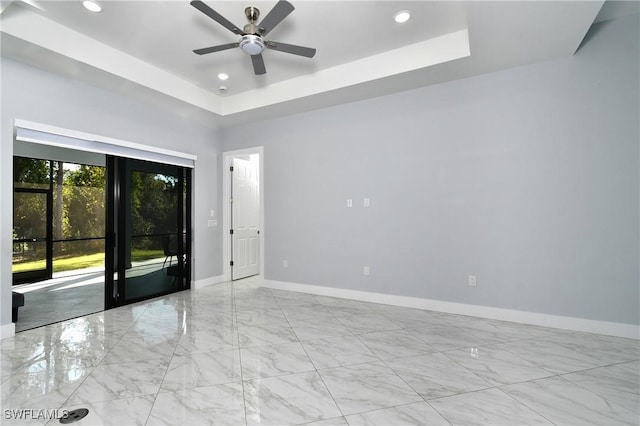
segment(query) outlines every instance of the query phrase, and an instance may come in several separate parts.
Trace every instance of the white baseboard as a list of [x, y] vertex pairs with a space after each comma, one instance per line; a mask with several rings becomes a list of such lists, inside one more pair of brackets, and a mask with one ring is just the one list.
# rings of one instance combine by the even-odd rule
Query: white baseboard
[[13, 322], [11, 323], [0, 326], [0, 339], [3, 339], [13, 337], [15, 334], [15, 325]]
[[219, 276], [214, 276], [199, 280], [194, 281], [192, 284], [192, 289], [198, 289], [212, 285], [221, 283], [225, 281], [224, 279], [224, 275], [217, 275]]
[[262, 280], [262, 285], [269, 288], [307, 293], [326, 296], [405, 307], [507, 321], [568, 330], [593, 333], [640, 340], [640, 326], [636, 325], [578, 318], [514, 310], [500, 308], [402, 296], [337, 288], [269, 280]]

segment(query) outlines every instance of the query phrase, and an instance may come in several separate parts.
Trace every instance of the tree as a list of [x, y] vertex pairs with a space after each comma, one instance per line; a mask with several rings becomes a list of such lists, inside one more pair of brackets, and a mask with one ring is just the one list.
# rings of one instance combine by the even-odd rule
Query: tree
[[[14, 193], [13, 224], [12, 235], [14, 239], [23, 239], [42, 238], [46, 237], [46, 227], [47, 195], [42, 193], [24, 192], [17, 191]], [[18, 188], [41, 189], [48, 190], [50, 186], [50, 165], [49, 161], [20, 157], [14, 157], [14, 187]], [[28, 242], [14, 245], [14, 251], [21, 253], [20, 257], [25, 256], [42, 256], [42, 248], [37, 249], [44, 244]]]
[[[105, 188], [106, 184], [104, 167], [85, 165], [81, 165], [76, 169], [67, 169], [64, 174], [63, 201], [63, 235], [65, 239], [88, 238], [102, 238], [105, 234]], [[96, 240], [83, 243], [72, 244], [80, 250], [95, 252], [103, 249], [103, 241]]]
[[[181, 193], [177, 188], [178, 179], [172, 176], [134, 171], [131, 176], [131, 209], [132, 235], [169, 234], [174, 234], [179, 230], [178, 218], [176, 208], [178, 197]], [[147, 238], [136, 242], [136, 248], [158, 248], [159, 239], [155, 239], [155, 247], [152, 239]]]
[[35, 159], [15, 156], [14, 159], [14, 166], [13, 170], [14, 174], [14, 184], [16, 187], [49, 189], [50, 175], [50, 163], [46, 160]]
[[[14, 194], [14, 233], [17, 239], [23, 238], [46, 237], [46, 221], [44, 220], [46, 213], [46, 195], [42, 194], [23, 192], [18, 192]], [[18, 188], [32, 188], [49, 189], [50, 165], [48, 161], [19, 157], [14, 157], [14, 186]]]

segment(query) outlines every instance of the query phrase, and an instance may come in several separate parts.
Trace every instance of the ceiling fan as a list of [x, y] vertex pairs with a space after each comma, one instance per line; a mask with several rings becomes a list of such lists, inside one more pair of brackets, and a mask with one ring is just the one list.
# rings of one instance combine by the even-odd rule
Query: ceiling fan
[[264, 37], [289, 15], [296, 8], [286, 0], [280, 0], [263, 19], [260, 23], [256, 23], [260, 15], [260, 10], [252, 6], [245, 8], [245, 14], [249, 22], [242, 30], [200, 0], [192, 0], [190, 4], [235, 34], [241, 36], [240, 41], [231, 43], [193, 50], [196, 54], [201, 55], [230, 49], [238, 47], [244, 52], [250, 54], [255, 75], [265, 74], [266, 70], [262, 54], [265, 49], [270, 49], [301, 56], [311, 58], [315, 55], [316, 49], [283, 43], [264, 39]]

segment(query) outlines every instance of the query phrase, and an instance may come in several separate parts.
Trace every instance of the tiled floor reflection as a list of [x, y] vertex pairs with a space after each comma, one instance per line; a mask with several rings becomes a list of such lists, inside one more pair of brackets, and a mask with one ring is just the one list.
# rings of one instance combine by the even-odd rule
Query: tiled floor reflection
[[16, 285], [12, 286], [12, 291], [22, 293], [25, 298], [25, 304], [18, 309], [18, 320], [15, 324], [16, 330], [18, 332], [69, 319], [102, 311], [104, 310], [104, 268], [92, 268], [54, 273], [52, 279], [33, 283]]
[[0, 373], [2, 424], [60, 424], [47, 418], [11, 419], [7, 413], [65, 410], [86, 406], [91, 413], [77, 425], [340, 425], [579, 425], [640, 425], [640, 341], [382, 305], [262, 288], [256, 278], [176, 294], [19, 333], [1, 343]]

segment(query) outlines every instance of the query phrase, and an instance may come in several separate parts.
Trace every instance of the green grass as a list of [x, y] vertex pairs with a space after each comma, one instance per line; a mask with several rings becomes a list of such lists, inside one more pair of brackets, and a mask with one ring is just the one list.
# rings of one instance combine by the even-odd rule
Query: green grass
[[134, 249], [132, 252], [132, 261], [140, 261], [158, 258], [164, 258], [164, 250], [146, 250]]
[[[96, 254], [84, 255], [54, 259], [53, 264], [53, 272], [59, 272], [100, 266], [104, 266], [104, 253], [94, 253]], [[44, 260], [40, 260], [36, 261], [13, 264], [12, 270], [14, 273], [35, 270], [45, 269], [46, 265]]]
[[[62, 258], [57, 258], [53, 260], [53, 272], [59, 272], [95, 267], [104, 266], [105, 253], [94, 253], [96, 254], [74, 256]], [[164, 257], [164, 250], [140, 250], [134, 249], [132, 252], [132, 261], [141, 261]], [[12, 269], [13, 273], [45, 269], [46, 265], [44, 260], [37, 260], [39, 261], [26, 262], [13, 264]]]
[[34, 261], [30, 262], [16, 263], [12, 265], [12, 271], [13, 273], [29, 271], [34, 270], [40, 270], [45, 269], [46, 265], [45, 261], [43, 260], [41, 261]]

